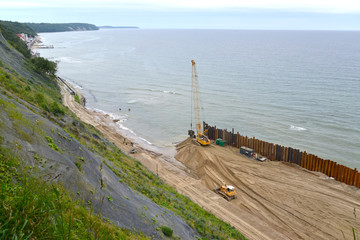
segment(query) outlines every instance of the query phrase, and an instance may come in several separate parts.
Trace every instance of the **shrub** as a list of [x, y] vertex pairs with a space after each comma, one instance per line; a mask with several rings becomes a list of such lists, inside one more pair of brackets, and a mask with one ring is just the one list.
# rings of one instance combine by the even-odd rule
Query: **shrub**
[[59, 105], [57, 102], [53, 102], [50, 106], [50, 110], [49, 108], [50, 112], [51, 112], [56, 116], [64, 115], [65, 112], [64, 111]]
[[81, 170], [82, 172], [82, 162], [81, 161], [77, 161], [76, 163], [75, 161], [75, 164], [80, 172]]
[[36, 58], [32, 58], [31, 61], [34, 65], [35, 69], [37, 72], [46, 74], [50, 76], [54, 76], [57, 70], [57, 64], [54, 62], [53, 62], [41, 57], [34, 57]]
[[173, 233], [173, 231], [170, 227], [164, 226], [162, 226], [161, 229], [164, 235], [168, 237], [172, 237]]

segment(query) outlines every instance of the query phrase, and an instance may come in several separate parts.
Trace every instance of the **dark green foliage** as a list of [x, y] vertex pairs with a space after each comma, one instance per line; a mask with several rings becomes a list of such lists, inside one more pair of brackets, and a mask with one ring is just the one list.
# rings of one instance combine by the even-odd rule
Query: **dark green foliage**
[[25, 33], [33, 37], [37, 35], [36, 33], [28, 24], [24, 23], [15, 22], [9, 21], [1, 21], [0, 19], [0, 24], [2, 29], [6, 29], [17, 34], [20, 33]]
[[64, 115], [65, 112], [64, 111], [62, 107], [60, 107], [60, 106], [57, 102], [53, 102], [50, 106], [50, 112], [51, 112], [56, 116]]
[[25, 23], [30, 27], [37, 33], [46, 32], [55, 32], [74, 31], [93, 30], [97, 30], [99, 29], [95, 25], [83, 23]]
[[172, 237], [173, 233], [173, 231], [170, 227], [164, 226], [162, 226], [161, 229], [164, 235], [168, 237]]
[[32, 36], [34, 36], [37, 34], [30, 27], [25, 24], [17, 22], [5, 21], [0, 21], [0, 30], [5, 39], [16, 49], [21, 53], [27, 58], [30, 58], [31, 56], [30, 50], [27, 47], [25, 42], [19, 38], [16, 34], [25, 33]]
[[75, 164], [80, 172], [81, 170], [82, 172], [82, 162], [78, 161], [76, 162], [75, 163]]
[[36, 58], [32, 58], [31, 61], [34, 65], [35, 66], [35, 70], [40, 73], [44, 73], [50, 76], [54, 76], [57, 70], [57, 64], [54, 62], [41, 57], [34, 57]]

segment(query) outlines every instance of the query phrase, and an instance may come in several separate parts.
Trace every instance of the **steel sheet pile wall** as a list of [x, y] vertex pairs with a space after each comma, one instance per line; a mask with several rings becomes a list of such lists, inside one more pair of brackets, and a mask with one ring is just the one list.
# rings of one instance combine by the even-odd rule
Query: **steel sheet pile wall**
[[229, 145], [239, 148], [243, 146], [251, 148], [257, 153], [273, 161], [282, 161], [296, 164], [311, 171], [316, 171], [321, 172], [341, 182], [360, 188], [360, 174], [356, 168], [352, 169], [330, 160], [325, 160], [312, 154], [309, 154], [305, 151], [303, 152], [299, 150], [259, 140], [254, 137], [252, 138], [240, 135], [239, 132], [235, 133], [233, 128], [230, 133], [226, 130], [216, 128], [216, 126], [213, 127], [204, 122], [204, 130], [208, 129], [207, 134], [210, 140], [215, 140], [219, 138], [226, 140]]

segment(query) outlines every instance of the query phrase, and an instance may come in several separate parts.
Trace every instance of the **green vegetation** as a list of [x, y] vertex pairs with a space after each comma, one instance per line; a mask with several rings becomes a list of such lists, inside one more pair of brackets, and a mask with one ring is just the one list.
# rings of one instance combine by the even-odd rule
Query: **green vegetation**
[[57, 64], [54, 62], [41, 57], [35, 57], [31, 59], [31, 61], [34, 65], [35, 66], [35, 70], [39, 73], [43, 73], [48, 75], [51, 76], [55, 76], [55, 74], [57, 70]]
[[30, 52], [26, 45], [24, 41], [19, 38], [16, 34], [25, 33], [31, 36], [35, 36], [36, 32], [30, 27], [26, 24], [17, 22], [5, 21], [0, 21], [0, 31], [4, 37], [10, 44], [27, 58], [30, 58], [31, 56]]
[[[59, 92], [58, 87], [55, 80], [51, 76], [45, 82], [41, 82], [36, 85], [27, 80], [20, 77], [15, 74], [10, 74], [0, 67], [0, 87], [2, 87], [13, 94], [26, 101], [40, 108], [49, 113], [51, 113], [58, 117], [65, 114], [65, 107], [62, 106], [61, 101], [61, 96]], [[28, 85], [32, 83], [32, 88]]]
[[21, 166], [19, 159], [13, 153], [6, 149], [0, 147], [0, 206], [0, 239], [148, 239], [144, 234], [138, 233], [132, 233], [128, 230], [118, 228], [102, 219], [100, 215], [96, 216], [72, 199], [69, 193], [61, 186], [47, 184], [44, 180], [31, 177], [29, 173], [24, 169], [20, 170]]
[[162, 226], [161, 229], [164, 235], [168, 237], [172, 237], [173, 233], [173, 230], [170, 228], [166, 226]]
[[57, 24], [49, 23], [26, 23], [27, 27], [28, 26], [36, 32], [38, 33], [45, 32], [55, 32], [74, 31], [94, 30], [98, 30], [99, 28], [92, 24], [80, 23], [55, 23]]
[[81, 104], [79, 96], [76, 94], [74, 96], [75, 101], [80, 104]]
[[59, 151], [59, 149], [57, 145], [56, 145], [51, 137], [47, 136], [45, 137], [48, 143], [48, 146], [52, 149], [56, 151]]
[[82, 171], [82, 164], [84, 163], [85, 159], [82, 157], [77, 157], [78, 161], [75, 162], [75, 164], [80, 172]]

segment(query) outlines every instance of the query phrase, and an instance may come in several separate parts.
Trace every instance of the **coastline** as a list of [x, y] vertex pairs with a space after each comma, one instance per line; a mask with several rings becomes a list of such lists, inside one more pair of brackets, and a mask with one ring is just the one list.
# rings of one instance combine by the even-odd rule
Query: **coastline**
[[[249, 239], [311, 239], [315, 237], [319, 239], [334, 239], [350, 235], [352, 226], [358, 231], [356, 227], [356, 218], [354, 221], [354, 209], [360, 209], [360, 190], [329, 178], [323, 174], [309, 171], [297, 166], [276, 161], [260, 163], [242, 156], [238, 152], [236, 148], [212, 145], [205, 148], [195, 145], [189, 139], [177, 145], [176, 155], [149, 150], [134, 142], [134, 147], [137, 151], [132, 157], [139, 161], [167, 184], [196, 203], [204, 209], [233, 226]], [[96, 127], [107, 139], [115, 144], [123, 153], [128, 154], [132, 148], [129, 140], [124, 144], [124, 137], [119, 131], [115, 121], [109, 115], [87, 109], [77, 102], [65, 85], [59, 82], [64, 105], [72, 111], [83, 121]], [[224, 183], [230, 183], [237, 188], [238, 198], [229, 202], [213, 192], [214, 184]], [[82, 95], [78, 89], [73, 88], [80, 97]]]
[[[207, 211], [213, 214], [217, 217], [229, 223], [237, 229], [243, 234], [248, 237], [259, 239], [274, 239], [262, 233], [261, 230], [249, 224], [240, 217], [241, 215], [238, 210], [231, 209], [231, 203], [219, 196], [202, 184], [200, 179], [181, 163], [174, 159], [174, 157], [146, 149], [134, 143], [134, 148], [138, 151], [130, 156], [139, 161], [168, 185], [173, 187], [180, 193], [188, 197]], [[80, 104], [76, 102], [73, 96], [60, 81], [58, 82], [61, 89], [63, 104], [76, 114], [82, 121], [93, 126], [103, 133], [104, 137], [115, 144], [122, 152], [128, 154], [132, 148], [130, 144], [123, 144], [124, 137], [116, 130], [116, 126], [112, 119], [107, 115], [88, 110]], [[209, 199], [214, 202], [209, 205]]]

